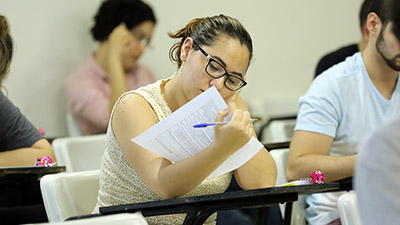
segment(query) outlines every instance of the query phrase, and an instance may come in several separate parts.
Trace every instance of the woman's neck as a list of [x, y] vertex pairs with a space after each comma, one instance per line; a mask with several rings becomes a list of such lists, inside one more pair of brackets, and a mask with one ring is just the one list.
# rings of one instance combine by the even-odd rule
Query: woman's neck
[[94, 54], [94, 58], [97, 63], [103, 71], [107, 72], [108, 71], [107, 62], [107, 52], [108, 54], [107, 45], [106, 47], [105, 43], [101, 43], [99, 47], [95, 52]]
[[162, 88], [162, 93], [164, 97], [164, 98], [172, 112], [176, 111], [179, 108], [183, 105], [187, 103], [187, 100], [185, 100], [182, 85], [180, 81], [183, 80], [179, 78], [180, 74], [181, 76], [180, 69], [175, 76], [170, 80], [165, 83], [164, 88]]

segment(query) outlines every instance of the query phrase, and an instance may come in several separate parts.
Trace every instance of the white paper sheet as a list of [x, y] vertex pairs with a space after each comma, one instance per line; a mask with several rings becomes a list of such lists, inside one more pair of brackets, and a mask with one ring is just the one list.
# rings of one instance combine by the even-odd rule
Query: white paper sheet
[[[210, 145], [214, 138], [214, 130], [213, 126], [202, 128], [192, 128], [195, 124], [212, 122], [214, 121], [218, 111], [224, 110], [228, 107], [222, 97], [214, 86], [190, 101], [163, 120], [133, 139], [131, 141], [173, 162], [177, 162], [193, 155], [201, 151]], [[208, 177], [215, 177], [231, 171], [241, 166], [255, 155], [263, 146], [258, 140], [252, 137], [249, 142], [229, 158]]]

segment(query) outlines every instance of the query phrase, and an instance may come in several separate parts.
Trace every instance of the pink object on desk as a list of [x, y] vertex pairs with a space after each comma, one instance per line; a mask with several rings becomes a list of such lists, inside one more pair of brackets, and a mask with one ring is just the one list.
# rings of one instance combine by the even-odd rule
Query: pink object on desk
[[35, 163], [35, 166], [46, 166], [44, 167], [52, 166], [53, 164], [51, 157], [47, 156], [43, 156], [45, 157], [40, 158], [42, 157], [38, 157]]
[[309, 178], [312, 184], [320, 184], [324, 183], [325, 177], [322, 171], [320, 170], [316, 170], [310, 174]]

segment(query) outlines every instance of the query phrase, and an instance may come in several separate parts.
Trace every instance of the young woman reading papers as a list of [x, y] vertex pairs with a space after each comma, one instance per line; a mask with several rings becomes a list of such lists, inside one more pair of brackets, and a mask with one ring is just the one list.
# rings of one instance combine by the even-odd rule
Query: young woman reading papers
[[[248, 110], [239, 94], [241, 89], [246, 85], [247, 70], [252, 56], [252, 41], [248, 32], [238, 20], [222, 15], [204, 18], [198, 18], [191, 21], [183, 28], [176, 32], [168, 34], [179, 41], [170, 49], [170, 58], [178, 64], [178, 71], [170, 78], [158, 81], [145, 87], [123, 94], [115, 104], [107, 133], [108, 145], [102, 162], [100, 187], [97, 205], [95, 211], [102, 206], [144, 202], [186, 196], [220, 193], [225, 191], [231, 180], [231, 173], [227, 173], [215, 178], [206, 178], [230, 156], [248, 142], [251, 137], [255, 135]], [[172, 162], [133, 143], [130, 139], [142, 133], [212, 86], [215, 86], [230, 108], [218, 113], [214, 122], [222, 122], [225, 116], [230, 112], [232, 117], [228, 124], [221, 126], [214, 126], [215, 136], [212, 144], [199, 153], [178, 162]], [[246, 163], [233, 172], [240, 186], [244, 189], [264, 188], [274, 186], [276, 178], [276, 167], [273, 159], [265, 148], [261, 148], [259, 152]], [[149, 224], [182, 224], [185, 214], [148, 217]], [[206, 224], [215, 224], [215, 215], [209, 218]]]

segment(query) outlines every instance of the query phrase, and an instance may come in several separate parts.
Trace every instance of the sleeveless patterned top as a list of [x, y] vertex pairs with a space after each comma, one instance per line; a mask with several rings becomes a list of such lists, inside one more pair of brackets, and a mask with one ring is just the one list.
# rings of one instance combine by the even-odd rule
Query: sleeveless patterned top
[[[106, 136], [106, 150], [103, 157], [100, 173], [100, 187], [98, 195], [97, 204], [93, 212], [98, 212], [99, 207], [106, 206], [144, 202], [161, 200], [161, 198], [149, 188], [133, 169], [125, 157], [117, 142], [113, 132], [110, 120]], [[120, 98], [127, 94], [135, 93], [141, 95], [150, 104], [160, 121], [172, 113], [161, 93], [161, 87], [170, 79], [160, 80], [154, 83], [133, 91], [126, 92]], [[220, 193], [224, 192], [227, 188], [231, 180], [232, 173], [227, 173], [215, 178], [207, 178], [197, 187], [183, 197]], [[159, 225], [163, 224], [168, 225], [182, 224], [186, 214], [170, 214], [172, 215], [145, 217], [150, 225]], [[216, 214], [207, 219], [206, 224], [215, 224]], [[110, 117], [112, 118], [114, 112], [114, 108]]]

